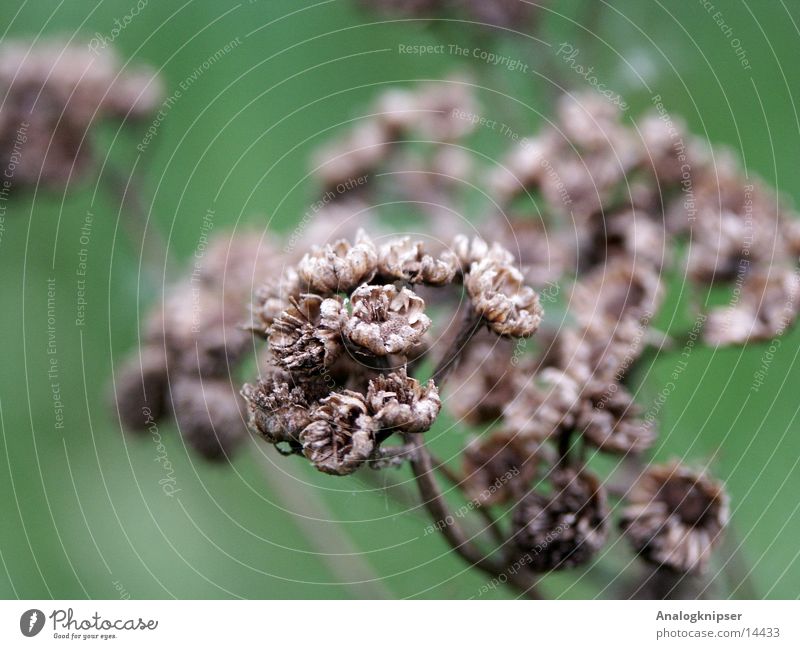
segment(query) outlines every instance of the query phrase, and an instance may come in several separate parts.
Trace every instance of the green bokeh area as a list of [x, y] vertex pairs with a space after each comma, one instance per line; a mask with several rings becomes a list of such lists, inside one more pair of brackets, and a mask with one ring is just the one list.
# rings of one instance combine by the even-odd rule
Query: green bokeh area
[[[368, 104], [383, 88], [470, 70], [485, 112], [531, 135], [553, 114], [552, 99], [560, 89], [585, 90], [588, 83], [555, 54], [563, 41], [581, 50], [578, 60], [630, 103], [629, 119], [650, 107], [654, 93], [696, 133], [739, 153], [749, 174], [764, 177], [792, 201], [800, 197], [800, 127], [794, 93], [800, 86], [797, 52], [800, 8], [796, 2], [716, 2], [712, 13], [696, 1], [552, 2], [558, 11], [544, 11], [540, 45], [518, 33], [478, 42], [462, 25], [391, 21], [361, 13], [346, 1], [263, 0], [238, 2], [150, 2], [113, 42], [124, 57], [159, 68], [169, 96], [221, 47], [236, 45], [188, 86], [169, 111], [143, 155], [136, 151], [145, 131], [106, 125], [93, 134], [103, 162], [127, 175], [137, 165], [150, 218], [144, 254], [133, 241], [108, 183], [96, 174], [71, 185], [68, 193], [15, 194], [0, 231], [0, 416], [0, 596], [7, 598], [351, 598], [355, 597], [500, 598], [515, 596], [503, 587], [480, 592], [487, 580], [455, 558], [437, 535], [426, 533], [427, 517], [378, 488], [384, 478], [411, 486], [406, 470], [338, 480], [312, 471], [298, 458], [283, 459], [253, 439], [229, 467], [209, 466], [185, 448], [172, 424], [159, 427], [180, 493], [168, 498], [158, 482], [166, 477], [152, 436], [124, 436], [109, 399], [113, 366], [136, 347], [142, 316], [161, 294], [160, 286], [174, 277], [158, 261], [156, 231], [165, 240], [175, 267], [187, 263], [198, 243], [203, 216], [213, 208], [216, 228], [254, 226], [269, 232], [290, 232], [319, 191], [308, 175], [310, 152], [368, 109]], [[797, 421], [798, 330], [782, 338], [759, 391], [750, 389], [770, 345], [724, 350], [698, 349], [659, 414], [662, 432], [655, 458], [683, 457], [707, 464], [728, 484], [737, 539], [725, 551], [750, 572], [756, 595], [789, 599], [800, 595], [799, 428]], [[0, 20], [2, 38], [108, 35], [134, 0], [6, 2]], [[604, 561], [584, 571], [546, 578], [542, 590], [551, 597], [612, 597], [621, 591], [616, 573], [631, 559], [615, 536]], [[483, 46], [527, 62], [528, 72], [512, 71], [450, 53], [418, 57], [398, 53], [399, 43]], [[676, 358], [664, 353], [641, 372], [640, 398], [655, 399], [672, 373]], [[430, 436], [438, 454], [451, 458], [464, 443], [468, 432], [443, 419]], [[477, 132], [473, 146], [491, 157], [503, 153], [511, 142], [494, 132]], [[86, 249], [85, 323], [76, 326], [80, 250]], [[719, 10], [748, 57], [747, 70], [714, 15]], [[711, 591], [718, 596], [744, 596], [722, 576]], [[93, 215], [88, 241], [81, 241], [87, 214]]]

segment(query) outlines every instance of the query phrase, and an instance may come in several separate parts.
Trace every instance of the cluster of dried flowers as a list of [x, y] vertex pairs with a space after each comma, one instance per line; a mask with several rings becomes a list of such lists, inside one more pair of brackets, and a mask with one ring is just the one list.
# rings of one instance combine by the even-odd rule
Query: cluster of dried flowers
[[[631, 377], [647, 348], [666, 339], [651, 326], [664, 300], [663, 272], [682, 261], [693, 288], [728, 283], [732, 304], [708, 314], [704, 335], [713, 344], [741, 343], [780, 335], [797, 315], [795, 268], [800, 236], [796, 222], [764, 184], [748, 178], [729, 155], [714, 151], [664, 112], [646, 117], [634, 126], [625, 126], [616, 107], [595, 96], [566, 97], [559, 106], [558, 123], [515, 147], [498, 171], [488, 175], [488, 193], [501, 209], [481, 227], [486, 239], [453, 235], [459, 228], [453, 186], [473, 171], [456, 144], [471, 132], [473, 122], [458, 117], [479, 110], [465, 83], [453, 81], [384, 93], [370, 116], [317, 156], [315, 172], [328, 196], [314, 223], [258, 270], [248, 261], [237, 290], [223, 290], [218, 278], [238, 272], [223, 264], [209, 270], [205, 289], [210, 305], [199, 327], [191, 327], [186, 317], [191, 286], [182, 283], [156, 319], [138, 367], [122, 390], [134, 404], [144, 382], [165, 413], [170, 408], [191, 439], [210, 456], [224, 456], [242, 434], [242, 406], [232, 397], [230, 377], [251, 341], [247, 333], [227, 327], [225, 315], [247, 300], [254, 273], [263, 280], [254, 295], [249, 330], [269, 343], [259, 355], [259, 378], [241, 389], [249, 428], [286, 455], [303, 455], [316, 469], [335, 476], [411, 462], [425, 503], [435, 518], [444, 512], [423, 438], [443, 408], [484, 432], [465, 446], [457, 486], [488, 516], [510, 514], [502, 542], [498, 560], [474, 551], [451, 523], [441, 526], [446, 538], [469, 562], [496, 574], [520, 560], [534, 582], [542, 573], [587, 564], [607, 546], [615, 510], [618, 527], [636, 554], [659, 569], [683, 576], [703, 573], [728, 521], [728, 498], [719, 481], [679, 463], [648, 466], [642, 459], [658, 438], [655, 418], [636, 403]], [[433, 240], [453, 240], [450, 246], [382, 234], [369, 200], [398, 190], [432, 220]], [[619, 455], [636, 475], [613, 489], [588, 467], [595, 453]], [[558, 287], [570, 283], [562, 321], [544, 321], [538, 289]], [[434, 146], [422, 164], [404, 144], [421, 140]], [[461, 318], [440, 318], [425, 304], [454, 305]], [[259, 256], [252, 238], [233, 256], [242, 261]], [[398, 180], [387, 185], [358, 181], [388, 172]], [[431, 377], [419, 375], [429, 357], [437, 362]], [[209, 407], [208, 386], [220, 389], [220, 400]], [[302, 256], [293, 252], [299, 240], [311, 249]], [[683, 259], [677, 253], [681, 241], [690, 241]], [[376, 235], [374, 240], [356, 227], [365, 225]], [[440, 324], [461, 319], [458, 328]]]
[[[285, 453], [303, 454], [319, 471], [344, 476], [371, 462], [379, 466], [410, 451], [404, 444], [386, 447], [384, 443], [396, 433], [402, 436], [426, 432], [439, 414], [441, 403], [436, 380], [440, 371], [424, 383], [411, 375], [420, 362], [437, 351], [428, 336], [432, 323], [418, 290], [457, 289], [468, 297], [464, 328], [471, 332], [482, 324], [499, 336], [517, 338], [533, 335], [542, 318], [537, 294], [524, 284], [511, 254], [499, 247], [458, 237], [451, 248], [432, 255], [422, 242], [403, 237], [376, 243], [361, 230], [353, 242], [342, 240], [313, 248], [279, 278], [269, 279], [259, 292], [254, 309], [254, 330], [268, 340], [271, 363], [263, 369], [258, 383], [245, 385], [243, 393], [248, 402], [250, 427]], [[482, 258], [473, 256], [478, 248]]]
[[212, 238], [207, 248], [199, 249], [191, 272], [168, 290], [160, 307], [148, 316], [141, 347], [121, 367], [116, 376], [114, 395], [120, 419], [128, 430], [143, 431], [171, 416], [175, 419], [180, 432], [185, 441], [207, 459], [226, 461], [246, 437], [242, 404], [234, 377], [252, 349], [252, 338], [242, 326], [246, 319], [246, 307], [255, 278], [280, 272], [280, 258], [269, 243], [263, 242], [257, 232], [243, 232], [233, 235], [219, 233]]
[[[530, 271], [544, 277], [580, 274], [623, 254], [662, 273], [681, 263], [686, 280], [696, 291], [712, 285], [730, 287], [729, 304], [709, 312], [703, 336], [709, 344], [726, 345], [769, 339], [780, 334], [795, 321], [800, 308], [796, 270], [800, 246], [798, 219], [765, 183], [748, 175], [728, 151], [710, 148], [706, 141], [689, 133], [682, 121], [670, 115], [662, 105], [630, 126], [623, 122], [620, 108], [597, 95], [564, 96], [559, 106], [557, 123], [516, 146], [492, 177], [491, 190], [504, 207], [503, 217], [488, 224], [495, 229], [505, 226], [519, 198], [535, 200], [542, 215], [522, 228], [513, 216], [507, 237], [513, 240], [512, 250], [534, 250], [539, 254]], [[680, 242], [688, 243], [684, 257], [676, 254]], [[541, 249], [547, 240], [549, 252]]]
[[106, 119], [133, 120], [145, 118], [156, 109], [163, 90], [153, 71], [142, 68], [132, 69], [122, 64], [110, 47], [93, 53], [85, 44], [74, 44], [55, 41], [34, 45], [26, 41], [9, 41], [0, 46], [0, 94], [3, 98], [0, 108], [0, 165], [5, 169], [13, 168], [13, 182], [22, 186], [41, 184], [53, 188], [59, 188], [83, 175], [94, 161], [90, 131], [93, 124]]
[[303, 234], [303, 243], [329, 240], [332, 236], [351, 238], [360, 226], [375, 234], [384, 230], [384, 224], [372, 205], [390, 202], [407, 205], [413, 214], [423, 216], [419, 229], [447, 241], [463, 229], [459, 204], [464, 184], [470, 180], [476, 165], [464, 144], [476, 125], [464, 116], [474, 115], [478, 106], [469, 79], [455, 77], [439, 81], [421, 83], [411, 88], [393, 87], [381, 93], [365, 114], [339, 138], [322, 146], [314, 155], [312, 173], [320, 186], [322, 198], [314, 212], [314, 220]]

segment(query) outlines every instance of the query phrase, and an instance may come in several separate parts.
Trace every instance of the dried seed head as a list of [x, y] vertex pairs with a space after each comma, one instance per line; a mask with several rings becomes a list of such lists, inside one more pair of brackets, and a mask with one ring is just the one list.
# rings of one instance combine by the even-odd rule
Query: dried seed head
[[389, 125], [383, 120], [367, 118], [359, 123], [344, 139], [324, 148], [315, 156], [316, 170], [325, 188], [337, 188], [338, 185], [351, 183], [356, 179], [366, 175], [378, 168], [385, 160], [391, 151], [393, 135]]
[[142, 117], [155, 110], [161, 95], [161, 87], [153, 73], [142, 70], [133, 72], [121, 65], [110, 48], [96, 54], [84, 45], [71, 45], [59, 42], [49, 42], [33, 45], [27, 42], [10, 41], [0, 46], [0, 91], [4, 98], [0, 121], [0, 165], [6, 170], [13, 161], [14, 182], [29, 185], [41, 182], [52, 187], [59, 187], [76, 178], [90, 167], [92, 154], [87, 133], [94, 123], [105, 118], [128, 119]]
[[470, 238], [463, 234], [459, 234], [454, 237], [451, 248], [452, 252], [460, 262], [463, 272], [468, 272], [472, 264], [483, 260], [489, 258], [503, 264], [514, 264], [514, 255], [496, 242], [490, 246], [483, 238], [477, 236]]
[[535, 492], [530, 493], [519, 503], [514, 511], [512, 521], [515, 545], [528, 558], [529, 564], [536, 572], [543, 572], [574, 567], [587, 563], [605, 544], [608, 534], [608, 512], [605, 491], [597, 478], [586, 470], [579, 472], [569, 469], [554, 469], [551, 474], [552, 492], [547, 495]]
[[505, 425], [525, 439], [540, 444], [575, 426], [573, 412], [579, 401], [579, 387], [569, 375], [554, 368], [546, 368], [537, 374], [533, 381], [527, 376], [522, 375], [518, 378], [521, 385], [515, 390], [513, 398], [504, 409]]
[[310, 409], [315, 397], [319, 398], [319, 394], [314, 394], [313, 384], [305, 385], [293, 383], [291, 377], [278, 375], [260, 381], [257, 386], [246, 384], [241, 393], [247, 402], [250, 429], [262, 435], [269, 442], [273, 444], [284, 442], [299, 448], [299, 437], [301, 432], [311, 421]]
[[167, 414], [169, 407], [167, 396], [168, 392], [168, 379], [166, 355], [163, 349], [156, 345], [145, 345], [140, 349], [140, 353], [131, 356], [117, 373], [115, 380], [115, 392], [114, 396], [119, 415], [123, 425], [128, 430], [139, 431], [147, 429], [152, 421], [157, 421]]
[[501, 417], [504, 409], [515, 398], [515, 381], [519, 379], [518, 374], [520, 370], [514, 358], [515, 344], [513, 340], [501, 338], [487, 333], [484, 339], [479, 333], [474, 337], [460, 362], [448, 379], [450, 386], [447, 404], [450, 412], [459, 419], [473, 425], [487, 424]]
[[312, 420], [299, 435], [304, 454], [320, 471], [335, 475], [347, 475], [358, 469], [370, 456], [375, 448], [375, 436], [376, 424], [368, 414], [367, 404], [361, 394], [349, 391], [334, 393], [320, 401], [318, 406], [312, 411]]
[[354, 246], [345, 240], [340, 240], [333, 244], [329, 244], [322, 247], [315, 247], [301, 259], [297, 266], [297, 270], [303, 289], [319, 293], [325, 296], [340, 292], [348, 293], [363, 283], [371, 280], [376, 273], [378, 256], [374, 243], [363, 231], [359, 231]]
[[331, 365], [341, 351], [340, 336], [342, 323], [345, 313], [341, 299], [337, 297], [324, 299], [316, 295], [306, 294], [298, 300], [292, 300], [292, 305], [280, 315], [269, 329], [269, 338], [270, 348], [277, 364], [289, 372], [302, 371], [313, 373], [318, 373]]
[[289, 267], [280, 275], [269, 279], [256, 290], [253, 304], [251, 308], [253, 315], [252, 331], [263, 336], [267, 336], [268, 330], [283, 311], [290, 307], [293, 299], [298, 300], [301, 294], [301, 285], [299, 277], [294, 267]]
[[554, 364], [574, 379], [581, 387], [593, 381], [621, 382], [634, 362], [641, 354], [645, 346], [645, 338], [649, 325], [630, 318], [626, 318], [610, 326], [599, 320], [582, 328], [565, 328], [560, 330], [554, 344]]
[[[576, 264], [578, 247], [573, 232], [558, 229], [546, 224], [542, 221], [524, 215], [490, 219], [482, 231], [491, 236], [502, 248], [512, 252], [527, 284], [534, 286], [549, 284], [551, 293], [558, 293], [558, 283]], [[581, 248], [581, 257], [585, 254]]]
[[582, 399], [576, 410], [575, 421], [575, 428], [579, 430], [586, 441], [603, 451], [622, 454], [638, 454], [648, 449], [656, 439], [656, 432], [652, 423], [641, 419], [640, 410], [634, 403], [631, 394], [620, 384], [598, 381], [590, 384], [581, 395]]
[[539, 327], [543, 311], [540, 305], [538, 294], [532, 289], [524, 284], [522, 273], [510, 263], [500, 262], [490, 256], [480, 261], [473, 263], [465, 280], [466, 287], [474, 308], [494, 332], [500, 335], [519, 338], [533, 335]]
[[675, 145], [693, 139], [690, 135], [683, 120], [671, 117], [668, 124], [658, 113], [653, 113], [640, 120], [639, 126], [642, 142], [641, 156], [643, 164], [651, 168], [655, 176], [662, 183], [677, 182], [681, 180], [682, 174], [693, 167], [690, 159], [688, 164], [685, 149]]
[[428, 431], [439, 413], [441, 405], [438, 391], [432, 380], [424, 387], [415, 379], [406, 375], [405, 370], [386, 375], [381, 374], [370, 381], [366, 399], [375, 420], [381, 430], [417, 433]]
[[647, 323], [659, 307], [664, 293], [659, 276], [648, 263], [636, 262], [633, 258], [617, 257], [598, 267], [585, 276], [574, 286], [570, 302], [570, 310], [581, 325], [605, 326], [612, 330], [621, 320], [631, 319]]
[[426, 253], [422, 242], [413, 242], [409, 236], [393, 241], [381, 247], [378, 260], [378, 269], [382, 277], [393, 280], [403, 280], [413, 284], [423, 283], [428, 285], [439, 286], [449, 284], [453, 279], [459, 266], [458, 261], [452, 253], [446, 252], [438, 259]]
[[408, 355], [421, 341], [431, 322], [424, 312], [425, 304], [419, 296], [407, 288], [398, 289], [393, 285], [378, 286], [372, 285], [364, 285], [354, 291], [351, 297], [352, 314], [344, 326], [344, 334], [352, 344], [380, 357], [392, 354]]
[[607, 100], [604, 96], [594, 92], [585, 92], [577, 95], [566, 94], [561, 97], [557, 105], [558, 119], [564, 133], [570, 142], [585, 151], [594, 151], [600, 149], [606, 149], [612, 141], [616, 141], [621, 135], [621, 126], [618, 121], [622, 113], [619, 106]]
[[537, 473], [540, 462], [539, 456], [518, 436], [503, 428], [492, 432], [489, 436], [476, 438], [467, 445], [463, 453], [463, 463], [464, 485], [467, 495], [479, 505], [494, 505], [504, 503], [524, 492]]
[[179, 377], [171, 386], [175, 417], [182, 437], [207, 460], [226, 461], [246, 437], [246, 427], [242, 410], [242, 404], [232, 385], [227, 380], [202, 380], [190, 377]]
[[650, 467], [642, 476], [631, 492], [620, 522], [621, 529], [637, 553], [649, 562], [670, 568], [678, 572], [703, 572], [707, 566], [713, 548], [717, 543], [728, 520], [728, 498], [721, 484], [676, 462], [670, 464]]
[[754, 272], [746, 278], [741, 290], [739, 302], [735, 305], [713, 310], [708, 317], [704, 332], [705, 341], [713, 345], [729, 345], [744, 344], [750, 341], [769, 340], [783, 333], [795, 320], [800, 310], [800, 286], [796, 272], [787, 268], [770, 268]]

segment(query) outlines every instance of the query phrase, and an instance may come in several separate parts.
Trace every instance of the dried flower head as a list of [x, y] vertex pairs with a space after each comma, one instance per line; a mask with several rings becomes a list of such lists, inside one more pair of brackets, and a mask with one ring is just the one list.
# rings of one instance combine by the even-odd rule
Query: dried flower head
[[676, 462], [670, 464], [650, 467], [642, 476], [631, 492], [620, 522], [621, 529], [636, 551], [647, 561], [670, 568], [681, 573], [705, 571], [711, 553], [728, 521], [728, 498], [721, 484]]
[[428, 431], [439, 413], [441, 404], [437, 388], [431, 380], [423, 387], [417, 380], [409, 376], [403, 371], [381, 374], [370, 381], [366, 399], [376, 422], [383, 431], [392, 430], [415, 433]]
[[485, 240], [478, 236], [471, 238], [463, 234], [459, 234], [454, 237], [451, 248], [452, 252], [461, 264], [462, 270], [465, 273], [469, 271], [473, 263], [481, 261], [489, 258], [501, 264], [514, 264], [514, 255], [498, 243], [494, 243], [490, 246]]
[[305, 255], [297, 265], [297, 271], [303, 288], [326, 296], [341, 292], [349, 292], [363, 283], [371, 280], [376, 273], [378, 257], [376, 248], [372, 240], [362, 231], [358, 231], [354, 245], [343, 239], [333, 244], [313, 248], [311, 252]]
[[553, 348], [554, 364], [582, 386], [594, 381], [621, 382], [633, 364], [640, 356], [645, 346], [645, 338], [650, 322], [641, 322], [632, 318], [626, 318], [610, 326], [599, 320], [581, 328], [564, 328], [558, 332]]
[[506, 429], [494, 430], [490, 435], [476, 438], [465, 447], [463, 454], [463, 464], [464, 486], [467, 494], [476, 504], [488, 506], [504, 503], [526, 491], [527, 487], [537, 474], [541, 459], [535, 451], [517, 435]]
[[276, 371], [272, 376], [262, 379], [257, 385], [245, 384], [241, 392], [248, 405], [249, 427], [254, 431], [262, 435], [271, 444], [287, 443], [291, 448], [300, 449], [299, 437], [302, 431], [311, 421], [311, 408], [314, 401], [322, 396], [319, 383], [309, 382], [302, 384], [295, 384], [290, 376]]
[[658, 273], [654, 271], [650, 265], [627, 257], [617, 257], [610, 260], [605, 265], [599, 266], [579, 280], [573, 288], [570, 304], [570, 311], [582, 325], [602, 326], [612, 328], [620, 321], [631, 319], [643, 322], [649, 321], [660, 305], [664, 292]]
[[355, 471], [368, 459], [375, 449], [376, 422], [368, 415], [368, 407], [362, 395], [353, 391], [334, 392], [320, 401], [318, 406], [312, 412], [311, 421], [299, 435], [304, 454], [319, 471], [335, 475], [346, 475]]
[[392, 280], [403, 280], [413, 284], [423, 284], [438, 286], [449, 284], [453, 279], [459, 266], [456, 258], [452, 253], [446, 252], [438, 259], [425, 252], [423, 243], [419, 241], [413, 243], [410, 237], [404, 237], [382, 246], [379, 253], [378, 266], [380, 276]]
[[579, 401], [579, 387], [569, 375], [555, 368], [544, 368], [532, 379], [521, 374], [517, 379], [518, 385], [504, 411], [506, 425], [527, 440], [542, 443], [574, 427], [574, 410]]
[[54, 42], [39, 44], [10, 40], [0, 47], [0, 93], [4, 97], [0, 120], [0, 166], [6, 169], [14, 156], [14, 181], [28, 185], [36, 184], [40, 180], [51, 187], [60, 187], [86, 170], [93, 159], [87, 133], [92, 124], [105, 118], [128, 119], [142, 117], [155, 110], [161, 94], [161, 87], [153, 72], [131, 71], [119, 62], [110, 48], [96, 55], [85, 46]]
[[787, 268], [773, 268], [756, 271], [747, 277], [741, 289], [739, 302], [734, 305], [713, 310], [708, 317], [703, 335], [707, 342], [714, 345], [727, 345], [744, 344], [750, 341], [769, 340], [785, 331], [795, 320], [800, 310], [800, 287], [796, 272]]
[[531, 288], [525, 285], [522, 273], [510, 263], [498, 261], [490, 256], [480, 261], [473, 263], [464, 281], [476, 313], [482, 317], [493, 331], [499, 335], [515, 337], [525, 337], [533, 335], [539, 327], [543, 311], [540, 305], [538, 294]]
[[354, 291], [351, 296], [352, 314], [345, 324], [343, 331], [350, 343], [378, 357], [386, 356], [390, 354], [409, 354], [421, 341], [431, 322], [424, 312], [425, 305], [423, 300], [414, 292], [406, 288], [397, 289], [393, 284], [382, 286], [364, 285]]
[[162, 347], [155, 345], [145, 345], [140, 349], [140, 353], [130, 356], [116, 375], [114, 398], [121, 421], [127, 430], [145, 430], [152, 421], [157, 421], [167, 414], [169, 407], [167, 398], [168, 376], [166, 355]]
[[653, 423], [642, 419], [639, 408], [628, 391], [621, 384], [598, 381], [592, 383], [581, 393], [581, 401], [576, 410], [575, 419], [575, 428], [581, 432], [585, 440], [602, 451], [623, 454], [631, 453], [638, 454], [648, 449], [657, 438]]
[[318, 373], [331, 365], [341, 351], [340, 336], [344, 316], [343, 303], [339, 297], [321, 299], [318, 295], [306, 294], [298, 300], [291, 300], [291, 306], [282, 313], [273, 323], [268, 332], [270, 347], [275, 360], [281, 367], [290, 372], [302, 370], [311, 373]]
[[450, 384], [450, 393], [447, 400], [447, 405], [451, 413], [461, 420], [474, 425], [489, 423], [501, 417], [504, 409], [514, 399], [519, 370], [514, 357], [515, 343], [511, 340], [487, 334], [483, 337], [479, 334], [472, 340], [461, 362], [451, 374], [448, 380]]
[[554, 469], [549, 476], [553, 491], [547, 495], [536, 492], [529, 493], [516, 507], [513, 514], [514, 543], [528, 560], [530, 566], [537, 572], [543, 572], [573, 567], [586, 564], [605, 543], [608, 535], [608, 512], [605, 491], [597, 478], [586, 470]]
[[172, 382], [171, 389], [175, 416], [181, 436], [197, 451], [208, 460], [225, 461], [229, 459], [234, 451], [245, 440], [246, 428], [244, 422], [241, 402], [232, 386], [228, 381], [220, 379], [210, 380], [182, 376]]
[[268, 331], [274, 322], [285, 310], [291, 306], [292, 300], [299, 300], [301, 293], [301, 285], [299, 277], [294, 267], [288, 267], [280, 274], [269, 279], [256, 289], [251, 310], [253, 315], [251, 327], [252, 331], [264, 337], [268, 336]]

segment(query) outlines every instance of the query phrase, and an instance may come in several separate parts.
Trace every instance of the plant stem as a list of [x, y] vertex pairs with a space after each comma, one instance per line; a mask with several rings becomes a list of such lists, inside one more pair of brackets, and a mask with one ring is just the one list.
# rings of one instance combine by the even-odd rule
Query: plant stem
[[[476, 511], [484, 520], [487, 525], [487, 529], [496, 541], [501, 544], [505, 544], [507, 540], [501, 529], [489, 510], [481, 503], [477, 503]], [[431, 455], [431, 458], [434, 465], [434, 469], [438, 471], [454, 486], [462, 490], [463, 480], [457, 475], [445, 464]]]
[[[167, 246], [159, 232], [153, 228], [147, 228], [150, 224], [149, 216], [142, 200], [142, 191], [135, 168], [127, 177], [114, 163], [108, 162], [104, 169], [107, 186], [118, 202], [120, 211], [124, 213], [122, 219], [122, 226], [143, 267], [147, 268], [149, 273], [155, 274], [157, 269], [167, 267], [170, 262]], [[158, 279], [156, 284], [160, 284], [160, 279], [154, 276], [153, 280]]]
[[407, 440], [416, 445], [417, 451], [412, 458], [411, 463], [423, 503], [435, 522], [445, 522], [439, 528], [451, 548], [468, 563], [494, 578], [505, 574], [508, 582], [524, 595], [533, 599], [540, 599], [535, 587], [532, 575], [517, 572], [513, 573], [507, 572], [504, 563], [490, 558], [477, 549], [466, 536], [451, 511], [436, 481], [431, 457], [426, 448], [422, 433], [407, 434]]

